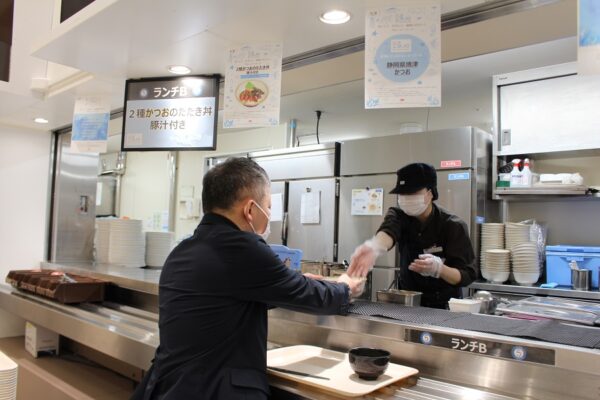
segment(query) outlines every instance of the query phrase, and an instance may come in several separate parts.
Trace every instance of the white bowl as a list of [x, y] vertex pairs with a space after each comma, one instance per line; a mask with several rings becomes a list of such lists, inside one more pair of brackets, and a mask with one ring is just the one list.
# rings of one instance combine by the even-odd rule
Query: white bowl
[[517, 282], [518, 283], [522, 285], [532, 285], [532, 284], [536, 283], [539, 278], [539, 272], [532, 273], [520, 272], [515, 272], [517, 271], [513, 272], [514, 277]]
[[510, 271], [489, 271], [490, 280], [494, 283], [503, 283], [507, 280], [508, 280], [510, 273]]

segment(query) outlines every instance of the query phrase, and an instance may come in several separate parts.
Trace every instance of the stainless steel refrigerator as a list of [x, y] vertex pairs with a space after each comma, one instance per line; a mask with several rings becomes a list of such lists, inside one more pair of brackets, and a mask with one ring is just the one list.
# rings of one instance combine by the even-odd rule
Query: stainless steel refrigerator
[[[339, 156], [339, 142], [325, 145], [319, 145], [251, 153], [248, 156], [264, 168], [271, 179], [271, 195], [281, 196], [283, 212], [280, 218], [276, 217], [271, 223], [271, 234], [267, 242], [274, 244], [283, 244], [291, 248], [302, 249], [304, 260], [332, 262], [337, 261], [337, 232]], [[306, 205], [308, 200], [314, 201], [310, 206]], [[309, 211], [313, 214], [308, 216]]]
[[[381, 223], [388, 208], [396, 204], [397, 196], [388, 194], [396, 185], [396, 171], [404, 165], [413, 162], [425, 162], [435, 166], [437, 173], [439, 198], [437, 203], [463, 219], [467, 224], [475, 250], [478, 250], [479, 232], [478, 225], [487, 220], [497, 220], [498, 208], [496, 203], [491, 201], [491, 192], [488, 187], [492, 138], [490, 134], [473, 127], [459, 128], [348, 141], [341, 143], [339, 215], [338, 232], [339, 260], [349, 258], [355, 248], [374, 234]], [[394, 280], [397, 253], [392, 251], [379, 258], [372, 274], [372, 294], [374, 300], [376, 290], [387, 289]], [[353, 192], [357, 189], [383, 189], [383, 205], [380, 215], [356, 215], [356, 192], [353, 200]]]

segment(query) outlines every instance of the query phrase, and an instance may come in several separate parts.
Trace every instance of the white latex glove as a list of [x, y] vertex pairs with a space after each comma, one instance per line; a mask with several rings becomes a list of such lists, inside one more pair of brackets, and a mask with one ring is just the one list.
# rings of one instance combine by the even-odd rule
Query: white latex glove
[[338, 277], [337, 282], [339, 283], [343, 283], [348, 285], [350, 289], [350, 296], [353, 298], [357, 297], [361, 295], [364, 289], [366, 278], [351, 277], [347, 274], [343, 274]]
[[439, 257], [429, 254], [421, 254], [418, 259], [416, 259], [408, 266], [409, 270], [416, 272], [423, 276], [430, 277], [439, 278], [442, 270], [443, 262]]
[[373, 238], [366, 241], [361, 245], [356, 248], [351, 257], [350, 261], [350, 265], [347, 272], [349, 276], [365, 277], [373, 267], [377, 258], [388, 250], [385, 244], [381, 242], [377, 236], [374, 236]]

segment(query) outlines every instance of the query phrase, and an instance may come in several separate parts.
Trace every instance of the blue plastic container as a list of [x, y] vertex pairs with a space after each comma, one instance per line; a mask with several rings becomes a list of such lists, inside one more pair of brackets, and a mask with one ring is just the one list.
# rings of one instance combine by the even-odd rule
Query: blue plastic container
[[592, 271], [592, 288], [599, 288], [599, 280], [598, 272], [600, 269], [600, 247], [579, 246], [571, 245], [556, 245], [554, 246], [546, 246], [546, 283], [555, 282], [560, 285], [571, 286], [571, 270], [569, 266], [571, 261], [575, 261], [579, 269], [587, 269]]
[[270, 244], [271, 249], [278, 255], [282, 262], [294, 270], [301, 271], [301, 262], [303, 254], [302, 250], [298, 249], [292, 249], [282, 245]]

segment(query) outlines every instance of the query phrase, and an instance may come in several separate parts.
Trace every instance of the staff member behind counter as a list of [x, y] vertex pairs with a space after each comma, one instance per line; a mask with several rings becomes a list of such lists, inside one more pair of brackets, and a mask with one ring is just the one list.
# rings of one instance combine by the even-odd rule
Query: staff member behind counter
[[405, 166], [397, 171], [397, 186], [389, 193], [398, 195], [398, 207], [391, 207], [374, 237], [356, 248], [351, 258], [351, 264], [347, 273], [351, 276], [366, 276], [379, 256], [396, 245], [400, 256], [400, 276], [398, 288], [423, 292], [421, 305], [436, 308], [445, 308], [450, 297], [461, 298], [460, 287], [469, 285], [477, 276], [474, 253], [465, 222], [432, 202], [438, 198], [436, 172], [432, 166], [424, 163], [414, 163]]
[[264, 240], [269, 231], [270, 209], [271, 203], [269, 178], [264, 170], [253, 161], [243, 158], [232, 158], [212, 169], [204, 176], [202, 198], [205, 215], [191, 238], [182, 241], [170, 254], [161, 273], [159, 287], [159, 320], [160, 342], [152, 367], [134, 393], [133, 399], [228, 399], [268, 399], [269, 389], [266, 372], [267, 305], [285, 307], [301, 311], [320, 314], [346, 314], [351, 296], [358, 296], [364, 282], [342, 275], [337, 282], [327, 282], [309, 278], [287, 268]]

